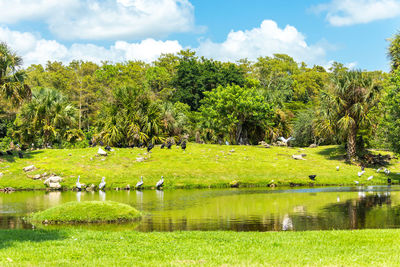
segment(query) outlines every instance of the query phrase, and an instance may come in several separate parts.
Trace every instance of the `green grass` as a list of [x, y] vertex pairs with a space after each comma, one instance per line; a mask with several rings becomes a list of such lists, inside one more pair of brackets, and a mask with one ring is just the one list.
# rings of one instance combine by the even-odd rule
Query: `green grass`
[[50, 224], [69, 223], [90, 223], [113, 222], [129, 221], [137, 219], [140, 217], [140, 213], [134, 208], [128, 205], [111, 201], [86, 201], [84, 202], [69, 202], [32, 214], [29, 219], [31, 222], [38, 223], [43, 223], [45, 222]]
[[[0, 179], [0, 189], [8, 186], [20, 189], [44, 189], [43, 181], [30, 179], [22, 170], [23, 167], [33, 164], [39, 169], [28, 174], [54, 173], [64, 178], [62, 185], [67, 188], [72, 188], [75, 184], [77, 175], [81, 176], [81, 183], [99, 185], [102, 176], [106, 177], [106, 188], [124, 187], [129, 184], [132, 188], [143, 175], [145, 188], [152, 188], [163, 174], [165, 181], [165, 188], [227, 187], [233, 181], [238, 181], [241, 186], [267, 186], [272, 180], [278, 185], [300, 184], [307, 185], [311, 182], [307, 175], [317, 174], [316, 185], [352, 185], [356, 179], [362, 184], [386, 184], [387, 177], [382, 173], [378, 174], [371, 168], [367, 168], [363, 177], [359, 178], [356, 173], [361, 169], [357, 166], [345, 163], [343, 159], [344, 151], [336, 146], [326, 146], [302, 149], [297, 148], [275, 147], [268, 149], [256, 146], [235, 146], [203, 145], [189, 143], [186, 153], [174, 146], [172, 150], [162, 149], [157, 146], [153, 149], [150, 157], [143, 162], [136, 162], [137, 157], [146, 157], [146, 149], [116, 149], [107, 157], [97, 157], [97, 148], [53, 150], [42, 150], [27, 152], [24, 159], [20, 159], [15, 156], [3, 156], [0, 165], [0, 171], [4, 174]], [[399, 183], [400, 175], [394, 174], [400, 171], [400, 163], [394, 159], [389, 166], [393, 182]], [[307, 154], [304, 161], [298, 161], [291, 158], [292, 154], [303, 154]], [[374, 179], [367, 181], [369, 175], [374, 175]], [[340, 166], [340, 171], [336, 171], [336, 166]]]
[[132, 231], [94, 231], [86, 230], [67, 229], [63, 230], [0, 230], [0, 266], [14, 265], [19, 266], [192, 266], [196, 265], [207, 266], [307, 266], [387, 266], [398, 265], [400, 261], [399, 248], [400, 230], [372, 230], [338, 231], [282, 232], [191, 232], [143, 233]]

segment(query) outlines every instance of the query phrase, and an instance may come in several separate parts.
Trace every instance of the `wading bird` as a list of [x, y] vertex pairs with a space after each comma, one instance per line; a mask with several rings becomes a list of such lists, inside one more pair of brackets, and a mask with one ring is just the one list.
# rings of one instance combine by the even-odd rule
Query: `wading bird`
[[390, 174], [390, 170], [386, 169], [385, 168], [384, 172], [387, 176], [388, 175]]
[[106, 183], [105, 181], [105, 177], [102, 177], [102, 180], [100, 184], [99, 185], [99, 190], [101, 190], [105, 187]]
[[366, 179], [369, 181], [373, 179], [373, 176], [371, 176]]
[[288, 137], [290, 138], [286, 139], [283, 137], [281, 137], [277, 138], [281, 141], [287, 146], [288, 142], [292, 140], [294, 140], [294, 138], [292, 137]]
[[135, 187], [137, 189], [141, 189], [141, 188], [143, 184], [143, 176], [141, 176], [140, 179], [139, 183], [138, 181]]
[[184, 152], [186, 148], [186, 141], [183, 141], [181, 145], [181, 147], [183, 150]]
[[356, 185], [357, 184], [358, 186], [359, 182], [360, 181], [354, 181]]
[[149, 152], [153, 149], [154, 145], [153, 143], [150, 143], [147, 148], [147, 152]]
[[392, 182], [390, 177], [389, 179], [388, 177], [387, 182], [390, 183]]
[[167, 145], [167, 149], [171, 149], [172, 144], [171, 141], [168, 141]]
[[108, 144], [105, 148], [105, 150], [110, 151], [111, 151], [111, 148]]
[[80, 177], [81, 176], [78, 176], [76, 184], [76, 188], [80, 191], [81, 191], [81, 185], [79, 181]]
[[163, 143], [160, 148], [163, 149], [165, 147], [165, 143]]
[[156, 188], [159, 189], [163, 186], [164, 182], [163, 176], [161, 176], [161, 178], [156, 184]]
[[21, 158], [22, 160], [23, 156], [23, 153], [20, 151], [18, 151], [18, 155], [20, 159]]
[[365, 170], [360, 171], [362, 172], [358, 172], [358, 177], [361, 177], [365, 172]]
[[309, 179], [313, 181], [315, 181], [315, 179], [317, 175], [309, 175]]
[[13, 155], [11, 150], [7, 150], [6, 153], [9, 155]]
[[384, 169], [381, 167], [377, 169], [376, 172], [378, 172], [378, 173], [382, 170]]
[[182, 141], [182, 139], [181, 139], [176, 143], [176, 147], [177, 146], [181, 145]]
[[338, 166], [337, 165], [336, 170], [339, 171], [340, 167]]

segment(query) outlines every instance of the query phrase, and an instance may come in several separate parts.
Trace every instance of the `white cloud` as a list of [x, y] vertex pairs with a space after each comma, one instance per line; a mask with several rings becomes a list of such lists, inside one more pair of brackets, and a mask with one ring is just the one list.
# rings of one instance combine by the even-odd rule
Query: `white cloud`
[[312, 10], [318, 13], [322, 12], [326, 12], [326, 18], [329, 23], [334, 26], [348, 26], [350, 25], [367, 23], [378, 20], [393, 18], [400, 15], [400, 1], [396, 0], [332, 0], [330, 3], [322, 4], [312, 7]]
[[261, 56], [271, 56], [276, 53], [282, 53], [290, 55], [297, 61], [304, 61], [309, 64], [321, 64], [325, 63], [325, 49], [320, 45], [307, 45], [304, 35], [299, 32], [295, 27], [288, 25], [282, 29], [278, 27], [277, 23], [271, 20], [264, 20], [259, 28], [255, 28], [250, 30], [240, 31], [231, 31], [224, 42], [220, 43], [215, 43], [209, 40], [201, 42], [200, 46], [196, 49], [199, 54], [204, 56], [226, 61], [228, 60], [233, 61], [244, 58], [254, 60]]
[[10, 46], [12, 50], [22, 57], [24, 61], [24, 66], [28, 66], [31, 64], [44, 64], [48, 61], [60, 61], [67, 63], [73, 60], [79, 60], [92, 61], [98, 63], [102, 61], [120, 62], [128, 60], [142, 60], [146, 62], [150, 62], [155, 60], [163, 53], [175, 53], [183, 49], [178, 41], [159, 41], [152, 39], [146, 39], [137, 43], [130, 43], [123, 41], [116, 41], [113, 45], [108, 48], [92, 44], [73, 44], [68, 47], [54, 40], [49, 40], [43, 39], [30, 33], [23, 33], [0, 27], [0, 41], [5, 42]]
[[75, 39], [90, 40], [111, 39], [130, 40], [148, 38], [156, 38], [165, 36], [171, 33], [182, 32], [187, 32], [194, 29], [194, 9], [189, 0], [88, 0], [81, 1], [75, 0], [67, 0], [63, 1], [55, 0], [0, 0], [0, 23], [8, 24], [23, 21], [38, 21], [45, 22], [48, 26], [49, 30], [58, 37], [64, 39]]

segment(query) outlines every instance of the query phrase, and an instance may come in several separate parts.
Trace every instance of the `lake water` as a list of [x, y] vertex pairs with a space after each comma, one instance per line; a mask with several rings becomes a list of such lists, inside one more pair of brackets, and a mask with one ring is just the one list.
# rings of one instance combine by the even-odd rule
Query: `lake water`
[[0, 228], [5, 229], [30, 228], [35, 227], [24, 221], [23, 217], [32, 212], [43, 210], [62, 203], [71, 201], [110, 200], [129, 204], [145, 214], [139, 222], [121, 224], [109, 224], [89, 226], [83, 225], [73, 227], [87, 227], [95, 229], [122, 230], [130, 229], [139, 231], [220, 230], [243, 231], [273, 231], [292, 230], [296, 231], [311, 230], [346, 229], [383, 228], [400, 228], [400, 186], [369, 186], [367, 187], [331, 187], [317, 188], [233, 189], [172, 190], [159, 191], [155, 190], [131, 191], [83, 192], [48, 192], [38, 191], [28, 192], [0, 193]]

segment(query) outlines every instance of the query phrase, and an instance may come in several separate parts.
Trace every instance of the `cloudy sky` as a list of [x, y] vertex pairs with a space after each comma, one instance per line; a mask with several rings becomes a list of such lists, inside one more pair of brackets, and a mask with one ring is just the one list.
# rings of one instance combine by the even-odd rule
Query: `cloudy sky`
[[387, 39], [400, 29], [400, 0], [310, 0], [306, 1], [284, 0], [106, 0], [0, 0], [0, 41], [4, 41], [23, 58], [26, 66], [39, 63], [44, 64], [49, 60], [67, 62], [77, 59], [99, 62], [106, 60], [114, 62], [133, 60], [153, 61], [162, 53], [172, 53], [188, 48], [196, 51], [198, 55], [226, 61], [235, 61], [242, 58], [253, 60], [260, 56], [269, 56], [275, 53], [285, 53], [310, 65], [316, 64], [327, 66], [333, 61], [339, 61], [351, 67], [372, 70], [389, 70], [386, 54]]

